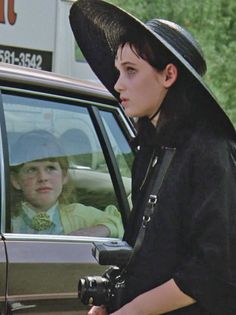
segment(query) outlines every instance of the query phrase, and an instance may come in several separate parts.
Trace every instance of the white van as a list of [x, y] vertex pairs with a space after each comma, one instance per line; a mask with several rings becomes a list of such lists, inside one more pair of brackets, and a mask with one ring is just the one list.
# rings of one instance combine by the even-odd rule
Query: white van
[[33, 68], [50, 71], [75, 77], [80, 79], [93, 80], [97, 80], [97, 78], [89, 66], [85, 61], [74, 39], [69, 22], [69, 10], [74, 0], [2, 0], [0, 3], [0, 32], [1, 36], [0, 43], [0, 62], [8, 63]]

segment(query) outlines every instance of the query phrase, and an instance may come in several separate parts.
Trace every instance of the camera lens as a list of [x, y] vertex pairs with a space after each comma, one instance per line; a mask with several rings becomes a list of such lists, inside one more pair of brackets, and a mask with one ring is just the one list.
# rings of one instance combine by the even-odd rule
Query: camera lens
[[79, 280], [78, 289], [78, 295], [83, 304], [88, 305], [100, 305], [105, 304], [108, 302], [110, 293], [110, 284], [109, 280], [103, 277], [99, 276], [96, 276], [92, 277], [86, 277], [82, 278]]

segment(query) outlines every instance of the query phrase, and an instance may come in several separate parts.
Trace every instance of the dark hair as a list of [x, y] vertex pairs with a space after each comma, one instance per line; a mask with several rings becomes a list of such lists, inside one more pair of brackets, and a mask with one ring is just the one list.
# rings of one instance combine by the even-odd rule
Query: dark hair
[[125, 44], [128, 44], [133, 52], [139, 57], [140, 57], [146, 61], [158, 71], [164, 70], [167, 64], [171, 63], [175, 64], [178, 69], [182, 67], [176, 57], [165, 47], [158, 42], [152, 40], [151, 36], [146, 35], [142, 37], [137, 31], [135, 34], [129, 37], [125, 36], [121, 37], [121, 40], [117, 48], [119, 47], [123, 48]]
[[[169, 50], [158, 41], [153, 41], [152, 38], [145, 33], [145, 36], [142, 36], [137, 32], [130, 37], [123, 37], [120, 42], [119, 47], [123, 48], [127, 43], [131, 49], [137, 56], [142, 58], [158, 71], [164, 70], [167, 65], [171, 63], [175, 65], [178, 72], [178, 76], [176, 81], [170, 88], [161, 106], [160, 116], [157, 128], [158, 133], [162, 136], [165, 132], [165, 126], [172, 124], [173, 126], [177, 126], [186, 124], [190, 125], [194, 123], [202, 112], [206, 112], [206, 107], [203, 111], [203, 105], [201, 101], [202, 97], [199, 88], [196, 86], [199, 84], [192, 75]], [[137, 125], [138, 132], [142, 128], [143, 124], [147, 117], [138, 118]], [[170, 145], [175, 145], [175, 140], [173, 136]]]

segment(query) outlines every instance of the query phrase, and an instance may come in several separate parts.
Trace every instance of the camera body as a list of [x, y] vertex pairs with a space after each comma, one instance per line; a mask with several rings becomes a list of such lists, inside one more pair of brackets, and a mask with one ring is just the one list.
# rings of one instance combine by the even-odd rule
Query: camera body
[[100, 265], [113, 265], [112, 267], [108, 268], [102, 276], [89, 276], [79, 279], [78, 289], [79, 297], [83, 304], [88, 305], [105, 305], [109, 311], [109, 312], [114, 311], [121, 306], [121, 298], [125, 287], [124, 272], [124, 268], [127, 264], [132, 254], [133, 250], [126, 242], [122, 241], [110, 241], [102, 243], [100, 242], [95, 242], [91, 252]]
[[120, 267], [126, 266], [128, 262], [132, 253], [132, 247], [129, 246], [127, 242], [119, 240], [114, 240], [116, 241], [110, 241], [102, 243], [98, 242], [93, 242], [94, 246], [92, 249], [92, 253], [93, 255], [100, 265], [114, 265]]

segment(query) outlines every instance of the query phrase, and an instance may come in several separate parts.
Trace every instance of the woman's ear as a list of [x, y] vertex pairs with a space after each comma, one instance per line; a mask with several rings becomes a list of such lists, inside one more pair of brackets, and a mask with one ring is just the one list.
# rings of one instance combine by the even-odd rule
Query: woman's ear
[[10, 175], [10, 180], [13, 187], [18, 190], [21, 190], [21, 187], [17, 179], [17, 175], [12, 173]]
[[177, 68], [173, 63], [169, 64], [165, 67], [164, 72], [165, 77], [164, 81], [164, 85], [166, 88], [170, 88], [175, 82], [176, 81], [178, 76], [178, 72]]

